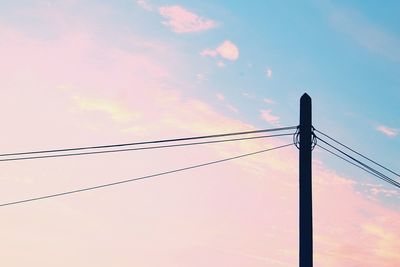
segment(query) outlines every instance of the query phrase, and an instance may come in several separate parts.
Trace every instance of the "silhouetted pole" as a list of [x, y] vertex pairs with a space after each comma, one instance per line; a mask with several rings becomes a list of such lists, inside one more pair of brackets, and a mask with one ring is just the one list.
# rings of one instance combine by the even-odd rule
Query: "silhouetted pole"
[[299, 267], [313, 267], [313, 236], [312, 213], [312, 110], [311, 99], [309, 95], [305, 93], [300, 100], [300, 107], [299, 144], [299, 200], [300, 204], [299, 206], [300, 222], [299, 233], [300, 237], [299, 248]]

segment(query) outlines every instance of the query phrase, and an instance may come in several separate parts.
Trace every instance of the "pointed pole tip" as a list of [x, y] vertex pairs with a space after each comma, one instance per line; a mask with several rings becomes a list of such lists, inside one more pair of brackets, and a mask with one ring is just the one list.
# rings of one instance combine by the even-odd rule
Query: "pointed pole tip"
[[300, 99], [310, 99], [311, 101], [311, 97], [306, 93], [304, 93], [301, 97]]

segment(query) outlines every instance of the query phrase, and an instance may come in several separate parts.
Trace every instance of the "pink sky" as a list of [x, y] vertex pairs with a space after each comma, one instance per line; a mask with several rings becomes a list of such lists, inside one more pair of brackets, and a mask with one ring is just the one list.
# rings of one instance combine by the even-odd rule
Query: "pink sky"
[[[186, 266], [296, 266], [298, 253], [298, 201], [297, 148], [291, 147], [281, 150], [205, 168], [96, 191], [3, 208], [0, 214], [2, 230], [0, 257], [4, 266]], [[191, 62], [166, 43], [144, 39], [139, 36], [127, 37], [125, 41], [137, 49], [125, 49], [96, 36], [92, 27], [78, 27], [63, 25], [51, 39], [33, 36], [13, 25], [0, 24], [0, 87], [1, 110], [3, 127], [0, 145], [5, 152], [111, 143], [228, 132], [256, 129], [254, 125], [231, 113], [220, 111], [212, 101], [206, 102], [189, 89], [190, 83], [180, 79], [178, 69], [191, 68]], [[373, 266], [394, 267], [400, 262], [399, 213], [382, 204], [378, 199], [359, 192], [353, 179], [326, 167], [320, 158], [319, 152], [314, 152], [315, 266]], [[250, 152], [292, 142], [287, 138], [170, 149], [161, 151], [130, 152], [108, 155], [3, 163], [0, 173], [2, 202], [125, 179]], [[175, 8], [160, 8], [160, 14], [171, 20], [165, 24], [179, 34], [185, 32], [178, 24], [194, 18], [185, 9]], [[226, 40], [213, 50], [232, 62], [239, 57], [238, 47]], [[279, 124], [281, 119], [271, 106], [259, 114], [266, 120], [265, 129]], [[204, 31], [214, 28], [215, 22], [199, 15], [194, 19], [202, 25], [190, 28]], [[227, 105], [227, 98], [220, 93], [219, 100]], [[371, 184], [371, 191], [379, 190], [380, 186]]]

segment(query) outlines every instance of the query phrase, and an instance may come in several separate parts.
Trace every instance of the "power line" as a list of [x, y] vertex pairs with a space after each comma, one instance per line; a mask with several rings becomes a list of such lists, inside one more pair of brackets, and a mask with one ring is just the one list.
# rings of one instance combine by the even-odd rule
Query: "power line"
[[[359, 167], [361, 166], [365, 168], [360, 168], [364, 170], [367, 169], [369, 173], [393, 185], [399, 188], [400, 188], [400, 183], [395, 180], [394, 180], [378, 171], [364, 163], [358, 160], [340, 149], [322, 139], [318, 137], [316, 138], [332, 148], [336, 150], [347, 157], [348, 158], [359, 164], [352, 164]], [[335, 155], [337, 154], [333, 152], [332, 152], [318, 144], [317, 143], [318, 146], [331, 153]], [[343, 159], [343, 158], [338, 155], [337, 156], [339, 157]]]
[[250, 134], [266, 133], [267, 132], [281, 131], [295, 129], [298, 127], [296, 126], [291, 126], [289, 127], [284, 127], [267, 129], [250, 131], [237, 132], [218, 134], [211, 135], [197, 136], [179, 138], [156, 140], [139, 142], [125, 143], [105, 145], [91, 146], [78, 147], [72, 148], [66, 148], [45, 150], [22, 152], [8, 153], [0, 154], [0, 157], [13, 156], [17, 156], [33, 154], [53, 153], [73, 151], [83, 150], [98, 149], [129, 146], [142, 145], [162, 143], [186, 141], [201, 139], [215, 138], [232, 136]]
[[361, 165], [362, 166], [370, 171], [374, 173], [374, 175], [383, 180], [395, 186], [400, 187], [400, 183], [394, 180], [380, 172], [366, 164], [358, 160], [346, 153], [329, 143], [319, 138], [318, 138], [319, 140], [338, 151], [342, 154]]
[[104, 150], [100, 151], [80, 152], [76, 153], [58, 154], [53, 155], [33, 156], [28, 157], [6, 158], [0, 159], [0, 162], [14, 161], [27, 160], [35, 159], [54, 158], [58, 157], [77, 156], [85, 155], [102, 154], [109, 153], [122, 152], [142, 150], [156, 149], [187, 146], [206, 144], [219, 143], [237, 141], [249, 140], [265, 138], [279, 137], [293, 135], [293, 133], [287, 133], [285, 134], [265, 135], [249, 137], [237, 138], [226, 139], [209, 141], [195, 142], [176, 144], [163, 145], [143, 147], [130, 148], [122, 149]]
[[24, 199], [6, 203], [0, 204], [0, 208], [1, 207], [19, 204], [57, 197], [93, 190], [122, 184], [151, 178], [164, 175], [180, 172], [188, 170], [207, 166], [224, 162], [245, 157], [262, 153], [286, 147], [293, 145], [292, 143], [288, 144], [275, 147], [254, 152], [240, 155], [219, 160], [212, 161], [200, 164], [190, 166], [182, 168], [172, 170], [158, 173], [150, 175], [123, 180], [111, 183], [103, 184], [95, 186], [78, 189], [54, 194], [46, 195], [38, 197]]
[[[381, 179], [381, 177], [372, 172], [365, 168], [343, 157], [329, 149], [325, 148], [327, 147], [322, 146], [319, 144], [316, 145], [316, 146], [322, 149], [339, 158], [363, 170], [368, 173]], [[398, 185], [392, 184], [394, 183], [388, 182], [391, 183], [391, 184], [396, 186]]]
[[346, 145], [341, 142], [340, 142], [332, 137], [316, 129], [315, 130], [315, 131], [323, 135], [331, 140], [344, 147], [348, 149], [354, 153], [373, 163], [391, 173], [399, 177], [400, 177], [400, 175], [399, 173], [392, 170], [373, 160], [365, 156], [359, 152], [358, 152]]

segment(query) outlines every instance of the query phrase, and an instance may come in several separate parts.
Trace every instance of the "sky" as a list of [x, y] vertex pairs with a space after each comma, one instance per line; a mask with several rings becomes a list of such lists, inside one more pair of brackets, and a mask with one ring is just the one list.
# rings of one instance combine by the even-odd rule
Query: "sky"
[[[1, 153], [119, 143], [252, 130], [299, 125], [299, 97], [306, 91], [313, 99], [313, 126], [328, 134], [396, 171], [400, 165], [400, 22], [398, 1], [230, 1], [70, 0], [56, 1], [32, 0], [8, 1], [0, 1], [0, 115], [2, 124]], [[293, 146], [211, 166], [89, 192], [0, 208], [0, 257], [4, 266], [144, 266], [148, 267], [251, 266], [298, 266], [298, 149]], [[314, 266], [332, 267], [373, 266], [391, 267], [400, 265], [400, 190], [328, 154], [317, 147], [313, 153]], [[290, 136], [284, 137], [186, 147], [84, 156], [8, 162], [0, 162], [0, 199], [2, 203], [157, 173], [292, 143]]]

